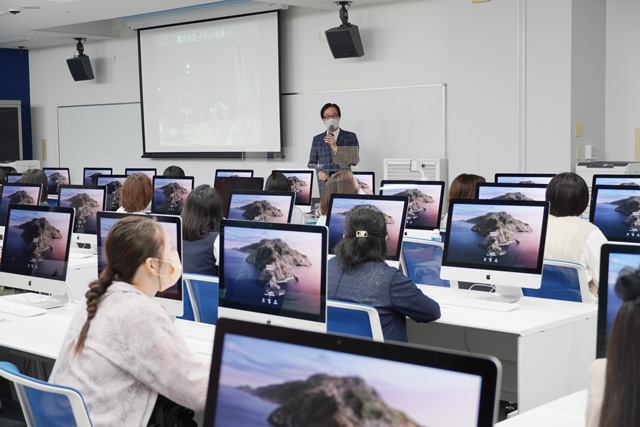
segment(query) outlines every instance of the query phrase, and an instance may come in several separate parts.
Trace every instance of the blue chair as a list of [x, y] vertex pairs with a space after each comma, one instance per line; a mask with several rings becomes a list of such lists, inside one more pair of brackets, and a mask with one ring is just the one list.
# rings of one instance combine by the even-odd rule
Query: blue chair
[[552, 299], [576, 302], [592, 303], [593, 301], [590, 294], [586, 271], [585, 267], [579, 264], [570, 262], [564, 262], [544, 259], [543, 264], [542, 280], [540, 289], [534, 289], [522, 288], [523, 296]]
[[421, 284], [445, 287], [451, 287], [451, 283], [447, 280], [440, 279], [440, 274], [443, 252], [443, 243], [435, 241], [410, 237], [403, 238], [402, 253], [402, 262], [403, 272], [412, 280], [417, 284]]
[[[218, 277], [196, 274], [184, 273], [183, 278], [186, 292], [184, 292], [185, 308], [185, 316], [182, 317], [187, 320], [191, 320], [211, 324], [215, 324], [218, 317], [218, 313], [219, 281]], [[193, 317], [191, 319], [184, 317], [190, 312]]]
[[55, 385], [29, 377], [20, 373], [16, 366], [8, 362], [0, 362], [0, 376], [12, 382], [16, 390], [28, 427], [68, 427], [72, 426], [83, 427], [88, 427], [92, 426], [83, 398], [79, 392], [71, 388]]
[[375, 341], [384, 342], [384, 340], [379, 315], [376, 309], [372, 306], [342, 301], [327, 300], [327, 332], [333, 332], [370, 338]]

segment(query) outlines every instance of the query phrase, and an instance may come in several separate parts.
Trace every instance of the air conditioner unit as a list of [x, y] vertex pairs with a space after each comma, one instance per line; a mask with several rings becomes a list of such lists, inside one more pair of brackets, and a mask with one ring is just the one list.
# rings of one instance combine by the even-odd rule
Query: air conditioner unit
[[448, 159], [384, 159], [384, 180], [416, 180], [439, 181], [447, 181], [448, 173], [447, 167], [448, 165]]

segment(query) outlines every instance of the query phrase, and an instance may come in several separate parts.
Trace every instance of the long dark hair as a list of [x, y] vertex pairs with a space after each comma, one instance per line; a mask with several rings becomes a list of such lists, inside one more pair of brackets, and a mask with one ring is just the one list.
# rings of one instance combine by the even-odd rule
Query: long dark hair
[[354, 207], [349, 210], [345, 218], [344, 227], [344, 237], [336, 246], [335, 250], [338, 261], [341, 267], [345, 271], [349, 271], [360, 264], [367, 262], [384, 262], [387, 248], [386, 242], [387, 230], [385, 218], [383, 214], [377, 207], [370, 205], [360, 205]]
[[627, 267], [619, 274], [615, 287], [615, 293], [624, 301], [617, 313], [611, 331], [607, 351], [607, 364], [605, 380], [605, 387], [599, 427], [613, 426], [630, 427], [640, 426], [640, 408], [638, 404], [640, 398], [640, 270]]
[[93, 281], [85, 295], [86, 299], [87, 320], [83, 326], [75, 348], [76, 354], [81, 351], [84, 345], [91, 321], [96, 315], [99, 299], [104, 294], [115, 280], [132, 283], [139, 266], [143, 264], [147, 258], [161, 258], [164, 242], [163, 230], [152, 217], [137, 215], [132, 215], [119, 220], [111, 229], [107, 236], [105, 244], [105, 257], [108, 265], [102, 272], [97, 280]]
[[215, 189], [206, 184], [203, 184], [193, 189], [188, 196], [181, 212], [183, 231], [183, 238], [188, 241], [196, 241], [203, 238], [205, 232], [218, 231], [223, 215], [222, 205]]
[[267, 178], [264, 189], [266, 191], [284, 191], [288, 192], [291, 191], [291, 186], [286, 176], [279, 172], [274, 172]]

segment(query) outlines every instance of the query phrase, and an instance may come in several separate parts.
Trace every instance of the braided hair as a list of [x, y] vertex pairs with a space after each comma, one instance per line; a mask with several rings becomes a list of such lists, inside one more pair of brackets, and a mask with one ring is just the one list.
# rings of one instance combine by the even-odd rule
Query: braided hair
[[107, 236], [105, 244], [105, 257], [107, 265], [98, 278], [89, 285], [89, 290], [85, 293], [86, 299], [87, 320], [83, 326], [76, 345], [75, 353], [80, 352], [84, 346], [91, 320], [95, 317], [100, 298], [104, 294], [114, 281], [132, 282], [140, 265], [144, 263], [147, 258], [159, 257], [162, 253], [164, 241], [163, 230], [152, 217], [137, 215], [132, 215], [119, 220], [112, 228]]
[[341, 268], [345, 271], [349, 271], [360, 264], [367, 262], [385, 262], [387, 249], [386, 240], [387, 232], [386, 221], [384, 215], [378, 208], [372, 205], [358, 205], [350, 209], [347, 213], [344, 224], [344, 237], [336, 246], [335, 250], [337, 258]]
[[615, 294], [624, 301], [617, 313], [611, 329], [607, 351], [607, 364], [605, 380], [605, 388], [599, 426], [640, 426], [640, 409], [637, 404], [640, 399], [640, 366], [638, 362], [640, 358], [640, 269], [626, 267], [620, 272], [615, 285]]

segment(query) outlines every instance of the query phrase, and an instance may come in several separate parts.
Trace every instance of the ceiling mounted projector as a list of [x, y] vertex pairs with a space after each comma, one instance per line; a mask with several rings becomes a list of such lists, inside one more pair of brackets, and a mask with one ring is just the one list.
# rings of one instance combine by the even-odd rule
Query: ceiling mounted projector
[[329, 46], [334, 58], [338, 59], [343, 58], [360, 57], [364, 55], [364, 52], [358, 26], [348, 23], [348, 12], [347, 8], [353, 2], [347, 1], [339, 1], [335, 3], [340, 6], [339, 14], [342, 24], [338, 27], [329, 29], [325, 32]]
[[76, 38], [77, 42], [76, 48], [78, 55], [74, 55], [74, 57], [66, 60], [74, 81], [92, 80], [94, 77], [89, 57], [84, 54], [84, 48], [82, 42], [86, 39], [80, 38]]

